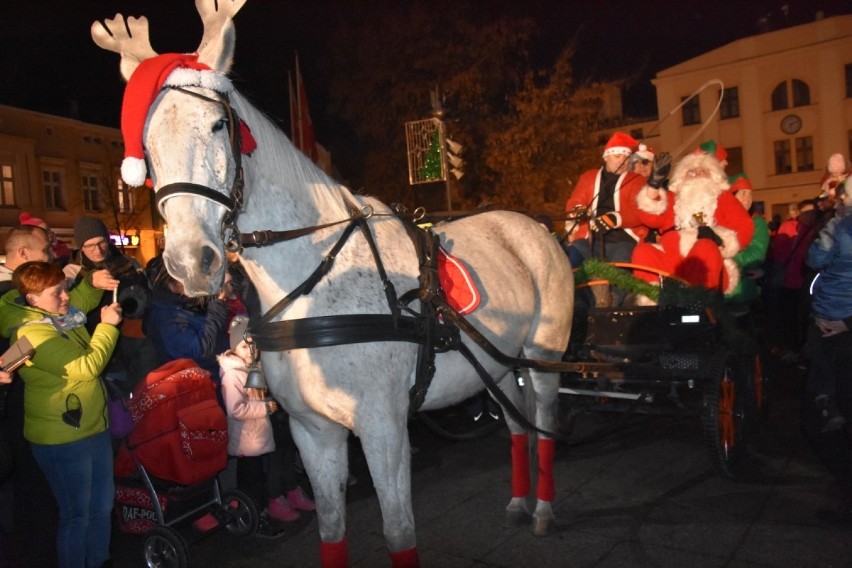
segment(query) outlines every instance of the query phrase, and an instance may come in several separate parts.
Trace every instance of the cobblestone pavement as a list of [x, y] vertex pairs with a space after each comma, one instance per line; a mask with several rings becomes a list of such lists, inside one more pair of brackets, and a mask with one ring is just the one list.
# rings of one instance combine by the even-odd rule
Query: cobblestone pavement
[[[583, 568], [641, 567], [739, 568], [852, 567], [852, 529], [819, 524], [815, 511], [831, 504], [833, 483], [806, 445], [799, 428], [799, 395], [805, 377], [800, 369], [775, 365], [768, 418], [752, 439], [749, 461], [744, 475], [734, 481], [718, 476], [703, 444], [700, 423], [696, 417], [634, 416], [614, 434], [592, 444], [558, 446], [556, 463], [557, 496], [553, 506], [559, 525], [554, 536], [534, 538], [528, 528], [503, 528], [503, 509], [508, 500], [510, 471], [508, 434], [501, 430], [484, 438], [465, 442], [451, 442], [435, 437], [416, 420], [412, 422], [414, 507], [422, 565], [445, 568], [501, 568], [535, 566]], [[190, 544], [193, 567], [303, 568], [319, 566], [317, 524], [313, 514], [286, 526], [282, 539], [236, 538], [224, 531], [216, 531]], [[348, 491], [348, 531], [351, 567], [390, 566], [381, 531], [381, 517], [362, 455], [354, 450], [351, 462], [357, 481]], [[50, 566], [52, 540], [18, 539], [12, 549], [28, 551], [10, 566]], [[115, 566], [142, 567], [142, 538], [115, 533]], [[614, 416], [597, 414], [579, 417], [576, 437], [606, 425]]]

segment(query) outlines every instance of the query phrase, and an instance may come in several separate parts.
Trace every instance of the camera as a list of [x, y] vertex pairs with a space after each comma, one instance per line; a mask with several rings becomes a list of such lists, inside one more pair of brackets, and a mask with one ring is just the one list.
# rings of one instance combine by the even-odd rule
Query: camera
[[116, 254], [104, 261], [104, 266], [114, 278], [120, 281], [117, 300], [122, 309], [122, 314], [124, 318], [138, 319], [143, 317], [147, 309], [151, 295], [149, 283], [144, 273], [136, 269], [134, 265], [130, 259], [120, 254]]

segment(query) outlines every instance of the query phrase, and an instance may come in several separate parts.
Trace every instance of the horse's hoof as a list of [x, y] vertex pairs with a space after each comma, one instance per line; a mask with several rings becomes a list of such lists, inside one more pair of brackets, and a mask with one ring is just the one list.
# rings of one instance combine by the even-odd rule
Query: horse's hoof
[[551, 518], [543, 518], [534, 516], [532, 520], [532, 534], [537, 537], [545, 537], [550, 536], [556, 533], [555, 519]]
[[528, 526], [532, 517], [529, 513], [522, 511], [507, 511], [504, 521], [504, 528], [515, 528]]

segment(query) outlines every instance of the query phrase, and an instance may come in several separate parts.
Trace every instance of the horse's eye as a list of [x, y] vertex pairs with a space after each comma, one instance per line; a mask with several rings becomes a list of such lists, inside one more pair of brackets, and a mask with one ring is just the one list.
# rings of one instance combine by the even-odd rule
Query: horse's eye
[[212, 130], [213, 132], [217, 132], [222, 130], [227, 127], [228, 121], [225, 119], [220, 119], [214, 123]]

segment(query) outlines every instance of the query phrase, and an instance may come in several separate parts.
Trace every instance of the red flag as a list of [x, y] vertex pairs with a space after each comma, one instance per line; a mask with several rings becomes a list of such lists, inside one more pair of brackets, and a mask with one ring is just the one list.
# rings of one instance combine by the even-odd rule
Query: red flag
[[[314, 131], [308, 108], [308, 100], [304, 83], [300, 71], [298, 56], [296, 54], [296, 92], [297, 96], [295, 118], [293, 130], [293, 143], [307, 156], [316, 163], [318, 157]], [[291, 118], [293, 114], [292, 104], [293, 98], [291, 92]]]

